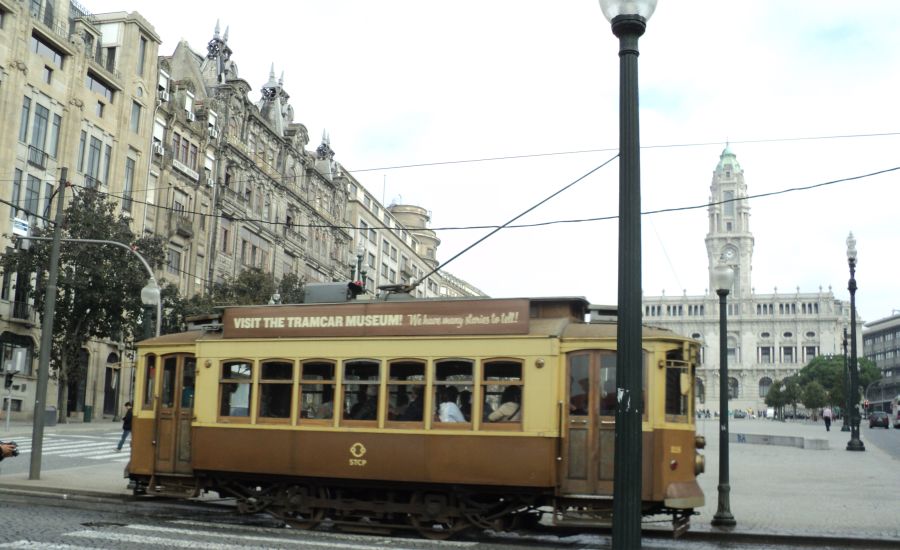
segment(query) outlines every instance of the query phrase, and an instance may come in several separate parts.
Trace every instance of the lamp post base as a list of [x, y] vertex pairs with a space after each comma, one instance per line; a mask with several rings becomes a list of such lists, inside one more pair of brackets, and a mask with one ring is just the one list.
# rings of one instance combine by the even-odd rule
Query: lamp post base
[[851, 451], [865, 451], [865, 447], [862, 441], [858, 439], [851, 439], [846, 446], [846, 450]]
[[844, 424], [841, 429], [842, 432], [850, 432], [851, 430], [849, 426], [850, 425]]
[[736, 521], [730, 510], [730, 484], [720, 484], [718, 486], [718, 509], [711, 521], [711, 525], [717, 527], [732, 527], [736, 526]]

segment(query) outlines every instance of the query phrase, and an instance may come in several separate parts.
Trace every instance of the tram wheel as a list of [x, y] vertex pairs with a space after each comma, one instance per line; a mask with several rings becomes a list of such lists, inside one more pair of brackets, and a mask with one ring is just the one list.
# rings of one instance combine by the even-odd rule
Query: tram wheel
[[431, 493], [427, 494], [418, 490], [412, 495], [411, 504], [414, 511], [410, 513], [409, 518], [410, 523], [417, 532], [424, 537], [433, 540], [447, 540], [471, 526], [462, 516], [450, 515], [448, 508], [452, 501], [450, 495]]
[[325, 517], [325, 508], [309, 506], [308, 502], [311, 497], [319, 494], [316, 488], [305, 485], [293, 485], [280, 492], [275, 503], [267, 510], [270, 514], [296, 529], [310, 530], [318, 526]]

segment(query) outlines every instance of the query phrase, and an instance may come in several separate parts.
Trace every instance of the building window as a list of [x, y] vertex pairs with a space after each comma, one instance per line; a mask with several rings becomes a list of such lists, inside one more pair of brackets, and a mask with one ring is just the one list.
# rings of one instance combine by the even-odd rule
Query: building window
[[125, 169], [125, 175], [122, 199], [123, 200], [122, 207], [123, 211], [131, 212], [133, 200], [132, 198], [133, 190], [134, 173], [136, 164], [134, 159], [130, 158], [126, 158]]
[[181, 268], [181, 254], [178, 250], [168, 249], [167, 254], [167, 269], [168, 273], [178, 276], [180, 276]]
[[113, 91], [111, 87], [106, 84], [91, 72], [88, 72], [85, 83], [87, 88], [97, 94], [106, 99], [109, 103], [113, 103]]
[[46, 59], [53, 65], [61, 69], [63, 65], [63, 55], [54, 48], [36, 36], [32, 35], [30, 41], [30, 50], [33, 52], [38, 54]]
[[96, 104], [95, 109], [95, 114], [98, 118], [102, 118], [103, 116], [104, 109], [105, 105], [102, 101], [98, 101]]
[[21, 185], [23, 173], [21, 169], [14, 169], [14, 178], [12, 184], [12, 189], [10, 213], [10, 219], [15, 218], [18, 210], [19, 201], [21, 190]]
[[782, 347], [782, 353], [783, 363], [796, 363], [796, 348], [791, 346]]
[[759, 363], [766, 364], [770, 364], [774, 362], [773, 348], [769, 346], [762, 346], [758, 348], [759, 352]]
[[132, 105], [130, 121], [130, 128], [132, 132], [138, 133], [140, 129], [140, 122], [142, 106], [137, 102], [133, 100]]
[[19, 137], [19, 141], [26, 142], [28, 129], [28, 123], [30, 118], [31, 102], [31, 98], [26, 96], [23, 100], [20, 122]]
[[45, 83], [50, 84], [52, 81], [52, 75], [53, 71], [50, 67], [45, 65], [42, 72], [42, 79], [43, 79]]
[[140, 36], [137, 65], [136, 75], [143, 76], [145, 67], [146, 53], [147, 49], [148, 41], [145, 37]]
[[47, 150], [48, 154], [55, 158], [58, 156], [58, 148], [61, 125], [61, 115], [53, 114], [53, 122], [50, 129], [50, 139]]
[[40, 215], [39, 208], [40, 203], [39, 199], [40, 195], [40, 188], [41, 180], [32, 175], [28, 175], [24, 199], [24, 208], [27, 213], [36, 215]]
[[729, 376], [728, 381], [728, 399], [735, 399], [739, 397], [739, 384], [737, 379]]
[[767, 377], [763, 377], [759, 383], [759, 394], [760, 398], [765, 398], [767, 395], [773, 383], [772, 379]]
[[817, 346], [805, 346], [805, 358], [807, 362], [814, 358], [818, 355], [817, 350]]

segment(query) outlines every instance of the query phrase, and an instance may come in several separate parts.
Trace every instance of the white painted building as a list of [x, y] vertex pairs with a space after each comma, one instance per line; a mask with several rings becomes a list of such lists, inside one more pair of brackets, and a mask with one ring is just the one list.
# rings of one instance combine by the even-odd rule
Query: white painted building
[[754, 238], [750, 228], [750, 210], [743, 170], [730, 148], [726, 147], [721, 154], [712, 178], [709, 211], [709, 228], [705, 240], [709, 264], [707, 291], [701, 296], [644, 296], [643, 301], [644, 323], [669, 329], [702, 341], [702, 364], [697, 374], [697, 405], [699, 409], [719, 410], [720, 381], [719, 356], [719, 300], [712, 283], [712, 270], [722, 260], [735, 271], [734, 285], [727, 298], [727, 337], [729, 409], [765, 410], [764, 398], [773, 382], [796, 373], [816, 355], [841, 354], [842, 329], [849, 327], [850, 303], [836, 299], [831, 288], [802, 293], [798, 286], [789, 291], [775, 289], [770, 293], [757, 293], [751, 281]]

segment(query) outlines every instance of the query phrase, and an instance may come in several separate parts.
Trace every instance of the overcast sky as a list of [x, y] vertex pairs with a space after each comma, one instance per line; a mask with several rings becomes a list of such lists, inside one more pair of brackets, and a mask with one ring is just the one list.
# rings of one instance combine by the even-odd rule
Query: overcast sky
[[[338, 161], [384, 203], [399, 202], [427, 207], [440, 238], [439, 260], [445, 261], [488, 232], [484, 229], [454, 230], [440, 228], [500, 225], [608, 160], [618, 148], [618, 43], [595, 0], [510, 0], [402, 1], [300, 0], [296, 2], [83, 0], [90, 12], [139, 11], [164, 39], [159, 53], [169, 56], [181, 38], [203, 54], [217, 21], [230, 28], [229, 43], [241, 77], [250, 83], [255, 101], [273, 63], [294, 106], [295, 121], [305, 124], [315, 146], [326, 129]], [[900, 2], [889, 0], [661, 0], [640, 43], [642, 211], [701, 206], [708, 203], [712, 174], [727, 140], [742, 166], [750, 195], [772, 193], [900, 167], [899, 108]], [[758, 293], [832, 290], [838, 299], [849, 299], [845, 239], [851, 229], [858, 238], [857, 305], [864, 321], [877, 320], [900, 308], [898, 276], [898, 171], [751, 200], [751, 229], [755, 237], [752, 284]], [[608, 220], [503, 230], [446, 267], [494, 297], [578, 295], [597, 303], [616, 303], [617, 221]], [[646, 295], [702, 294], [707, 291], [706, 207], [643, 216], [643, 287]], [[615, 160], [519, 221], [530, 223], [616, 216], [618, 164]], [[525, 155], [533, 157], [462, 163], [458, 161]], [[443, 162], [426, 167], [392, 168], [405, 165]]]

